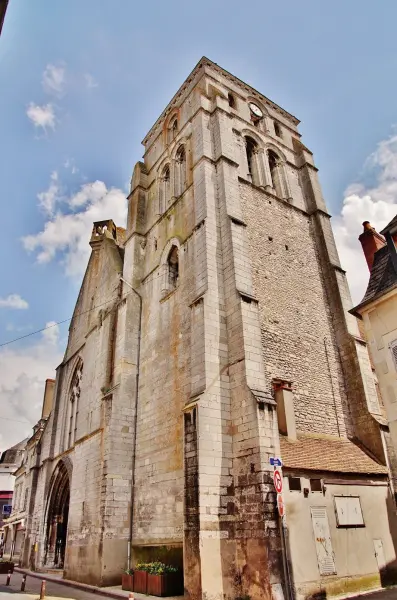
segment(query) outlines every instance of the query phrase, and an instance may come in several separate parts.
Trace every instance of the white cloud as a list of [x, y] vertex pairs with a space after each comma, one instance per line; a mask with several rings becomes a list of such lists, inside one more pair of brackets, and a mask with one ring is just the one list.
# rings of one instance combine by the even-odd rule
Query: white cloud
[[26, 309], [29, 307], [28, 302], [21, 298], [21, 296], [17, 294], [11, 294], [4, 298], [0, 298], [0, 308]]
[[84, 75], [84, 78], [86, 83], [86, 87], [89, 89], [95, 88], [99, 85], [91, 74], [88, 73]]
[[44, 192], [39, 193], [37, 196], [39, 200], [39, 206], [49, 215], [53, 215], [56, 203], [59, 199], [60, 187], [59, 188], [58, 173], [55, 171], [53, 171], [50, 177], [50, 181], [49, 188]]
[[84, 273], [90, 253], [89, 241], [91, 234], [93, 222], [106, 219], [112, 218], [117, 226], [122, 226], [126, 223], [127, 209], [127, 202], [123, 191], [116, 188], [108, 189], [104, 183], [100, 181], [83, 185], [77, 193], [64, 200], [65, 211], [59, 211], [48, 219], [40, 233], [27, 236], [22, 240], [26, 250], [37, 253], [37, 262], [44, 264], [59, 257], [65, 269], [66, 274], [70, 276], [80, 276]]
[[35, 344], [22, 348], [16, 348], [9, 346], [0, 349], [0, 406], [7, 409], [1, 412], [8, 420], [0, 419], [0, 450], [3, 450], [32, 434], [32, 427], [40, 418], [44, 389], [45, 379], [55, 377], [55, 369], [62, 359], [62, 355], [58, 347], [58, 338], [49, 336], [44, 331]]
[[369, 279], [369, 272], [358, 237], [363, 231], [362, 223], [367, 220], [379, 231], [397, 214], [397, 135], [393, 135], [388, 139], [380, 142], [376, 150], [367, 160], [365, 164], [365, 174], [375, 171], [376, 176], [375, 185], [367, 187], [360, 183], [354, 183], [347, 188], [343, 202], [341, 213], [333, 219], [333, 227], [342, 265], [346, 269], [354, 304], [359, 303], [364, 295]]
[[40, 127], [45, 130], [48, 128], [55, 129], [55, 113], [52, 104], [48, 104], [40, 106], [35, 104], [31, 102], [28, 107], [26, 113], [28, 117], [36, 127]]
[[44, 89], [47, 93], [55, 95], [59, 97], [63, 95], [65, 83], [65, 70], [64, 66], [56, 66], [52, 64], [48, 64], [43, 74], [42, 80], [42, 84]]
[[46, 323], [46, 328], [42, 333], [43, 339], [50, 344], [54, 346], [58, 343], [59, 335], [59, 326], [56, 322], [52, 321]]
[[95, 203], [97, 202], [106, 195], [107, 191], [106, 185], [101, 181], [98, 180], [92, 183], [85, 184], [82, 186], [80, 191], [70, 198], [69, 204], [72, 208], [76, 208], [84, 206], [89, 202]]

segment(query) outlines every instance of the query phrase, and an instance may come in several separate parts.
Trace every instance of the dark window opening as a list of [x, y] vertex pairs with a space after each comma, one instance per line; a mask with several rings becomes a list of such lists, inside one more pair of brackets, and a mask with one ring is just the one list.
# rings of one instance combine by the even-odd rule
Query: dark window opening
[[228, 96], [228, 103], [231, 108], [235, 108], [236, 106], [236, 104], [234, 96], [229, 91]]
[[282, 137], [282, 134], [281, 129], [279, 124], [275, 121], [274, 124], [275, 135], [278, 137]]
[[289, 490], [292, 491], [301, 491], [301, 479], [298, 477], [294, 477], [290, 476], [288, 477], [289, 483]]
[[279, 168], [280, 170], [279, 160], [278, 156], [272, 150], [268, 150], [268, 158], [271, 177], [272, 183], [272, 187], [274, 188], [276, 195], [281, 196], [281, 188], [280, 173]]
[[178, 128], [178, 123], [176, 119], [175, 119], [172, 125], [172, 138], [173, 140], [176, 136]]
[[246, 146], [246, 154], [248, 166], [249, 175], [251, 176], [251, 180], [255, 185], [259, 185], [259, 177], [257, 157], [258, 157], [258, 152], [257, 154], [258, 148], [257, 143], [250, 137], [245, 138]]
[[179, 263], [178, 248], [174, 245], [170, 252], [168, 259], [168, 268], [169, 282], [171, 289], [175, 289], [177, 285], [179, 274]]
[[176, 179], [175, 183], [176, 187], [175, 194], [176, 196], [180, 196], [184, 191], [186, 187], [186, 156], [185, 147], [181, 146], [178, 150], [176, 157], [176, 171], [175, 176], [176, 174], [175, 180]]
[[312, 492], [322, 492], [322, 480], [320, 479], [310, 479], [310, 487]]

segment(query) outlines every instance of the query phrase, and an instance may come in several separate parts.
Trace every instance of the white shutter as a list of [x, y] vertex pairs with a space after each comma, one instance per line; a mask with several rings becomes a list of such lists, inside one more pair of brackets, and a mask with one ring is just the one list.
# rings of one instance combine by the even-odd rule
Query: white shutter
[[396, 369], [397, 371], [397, 339], [390, 344], [390, 349], [393, 357], [394, 363]]
[[313, 529], [320, 575], [332, 575], [336, 573], [334, 558], [326, 509], [325, 507], [312, 507], [311, 512]]

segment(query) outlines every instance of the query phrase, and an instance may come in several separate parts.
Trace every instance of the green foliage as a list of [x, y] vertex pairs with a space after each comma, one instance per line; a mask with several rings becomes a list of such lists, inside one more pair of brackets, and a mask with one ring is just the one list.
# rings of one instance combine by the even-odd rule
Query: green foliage
[[128, 575], [133, 575], [134, 573], [134, 569], [130, 568], [123, 571], [123, 572]]
[[179, 570], [175, 567], [158, 561], [154, 562], [148, 563], [138, 563], [135, 568], [136, 571], [145, 571], [150, 574], [157, 575], [161, 575], [169, 573], [175, 573]]

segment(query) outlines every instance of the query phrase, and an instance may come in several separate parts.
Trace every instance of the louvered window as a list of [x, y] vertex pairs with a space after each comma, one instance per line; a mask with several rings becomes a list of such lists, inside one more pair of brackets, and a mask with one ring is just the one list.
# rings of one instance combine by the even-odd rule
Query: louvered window
[[335, 562], [330, 533], [326, 507], [312, 507], [311, 510], [312, 523], [320, 575], [324, 576], [336, 574]]
[[397, 371], [397, 340], [395, 340], [390, 344], [390, 348], [394, 362], [394, 365]]

